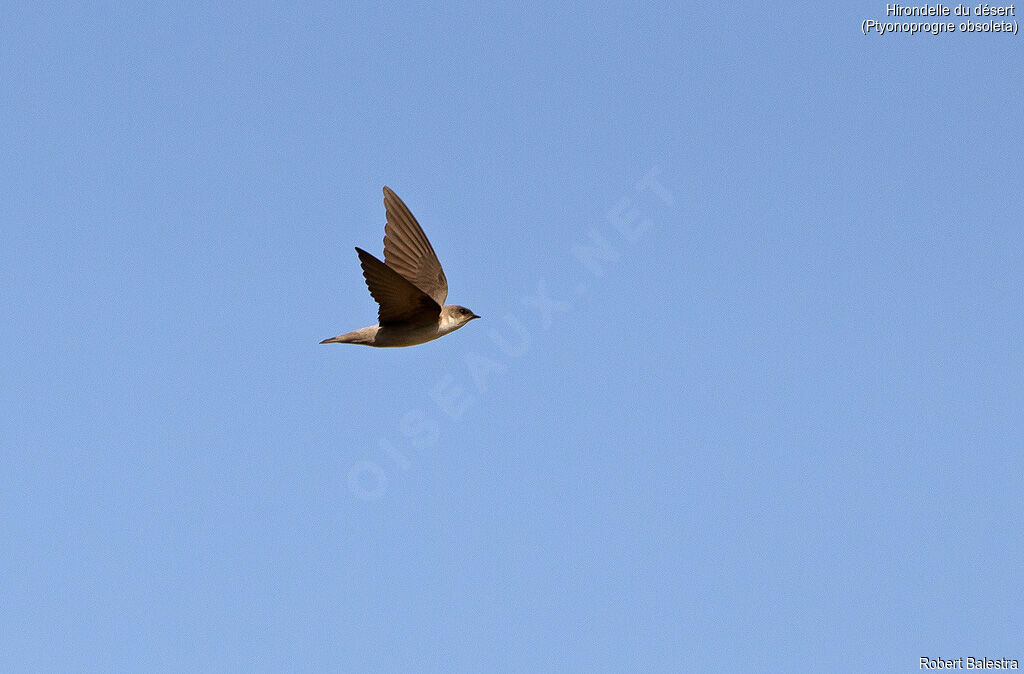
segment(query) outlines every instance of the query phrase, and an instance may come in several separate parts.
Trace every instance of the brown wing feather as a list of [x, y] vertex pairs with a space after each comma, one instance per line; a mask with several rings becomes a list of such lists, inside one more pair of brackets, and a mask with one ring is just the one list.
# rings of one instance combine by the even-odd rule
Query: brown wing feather
[[429, 241], [416, 220], [404, 203], [395, 193], [386, 186], [383, 189], [387, 221], [385, 229], [384, 246], [384, 260], [387, 265], [428, 295], [439, 305], [444, 305], [448, 292], [447, 280], [440, 263]]
[[370, 294], [379, 305], [378, 317], [380, 325], [399, 324], [410, 326], [424, 324], [438, 321], [441, 309], [440, 305], [401, 275], [371, 254], [357, 247], [356, 249]]

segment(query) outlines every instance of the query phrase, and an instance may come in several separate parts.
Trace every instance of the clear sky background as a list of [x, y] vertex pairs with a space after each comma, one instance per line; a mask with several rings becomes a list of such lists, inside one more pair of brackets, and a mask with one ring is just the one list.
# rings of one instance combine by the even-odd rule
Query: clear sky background
[[[0, 471], [0, 653], [3, 670], [182, 671], [917, 671], [919, 657], [1024, 657], [1022, 490], [1024, 427], [1021, 37], [985, 34], [862, 36], [860, 21], [885, 14], [880, 0], [832, 7], [814, 3], [535, 5], [525, 8], [229, 3], [7, 5], [0, 27], [0, 225], [2, 456]], [[407, 201], [446, 266], [451, 300], [484, 317], [438, 342], [395, 351], [317, 342], [377, 320], [352, 246], [382, 254], [384, 184]]]

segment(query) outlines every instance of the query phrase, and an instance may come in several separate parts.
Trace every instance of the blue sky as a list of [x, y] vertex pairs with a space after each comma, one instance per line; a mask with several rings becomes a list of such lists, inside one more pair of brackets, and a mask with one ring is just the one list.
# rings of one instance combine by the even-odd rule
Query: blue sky
[[[701, 671], [911, 671], [922, 657], [1022, 657], [1021, 492], [1024, 388], [1020, 38], [1010, 35], [862, 36], [860, 21], [884, 15], [884, 3], [668, 5], [664, 4], [380, 7], [375, 4], [13, 4], [0, 25], [0, 204], [2, 463], [0, 467], [0, 658], [9, 671]], [[446, 268], [451, 300], [485, 317], [443, 340], [408, 349], [381, 350], [316, 342], [376, 321], [352, 246], [381, 254], [383, 184], [393, 187], [418, 217]]]

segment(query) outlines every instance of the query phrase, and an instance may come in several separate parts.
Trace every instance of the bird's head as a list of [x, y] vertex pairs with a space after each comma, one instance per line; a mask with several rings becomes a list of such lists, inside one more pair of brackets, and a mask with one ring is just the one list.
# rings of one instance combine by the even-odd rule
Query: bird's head
[[450, 326], [451, 331], [461, 327], [472, 320], [480, 317], [467, 308], [457, 305], [445, 305], [442, 310], [442, 323]]

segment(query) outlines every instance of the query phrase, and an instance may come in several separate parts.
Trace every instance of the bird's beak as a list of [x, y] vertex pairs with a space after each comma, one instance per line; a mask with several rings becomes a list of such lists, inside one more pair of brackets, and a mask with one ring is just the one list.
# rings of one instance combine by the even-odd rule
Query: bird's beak
[[473, 314], [470, 319], [470, 320], [475, 319], [481, 318], [479, 315]]

